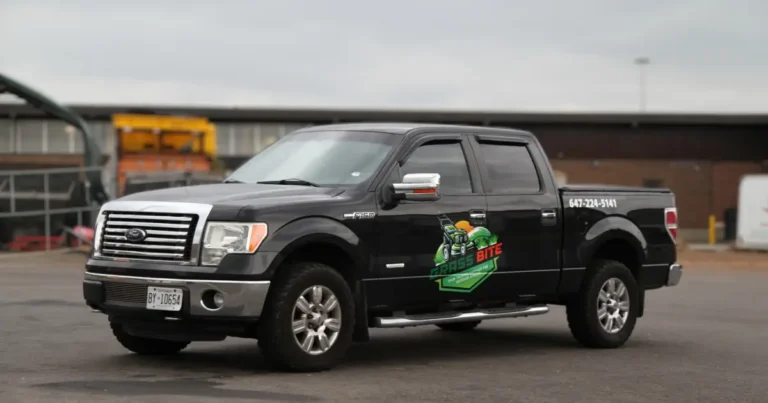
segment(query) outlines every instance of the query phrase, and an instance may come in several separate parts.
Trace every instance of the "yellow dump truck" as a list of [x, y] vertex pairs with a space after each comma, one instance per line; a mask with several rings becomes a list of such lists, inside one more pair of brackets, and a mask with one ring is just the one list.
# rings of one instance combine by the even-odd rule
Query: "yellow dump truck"
[[215, 174], [218, 169], [216, 158], [216, 127], [204, 117], [132, 114], [113, 114], [112, 123], [116, 133], [117, 143], [117, 164], [118, 196], [133, 192], [125, 187], [129, 182], [142, 183], [157, 182], [159, 187], [170, 176], [182, 174]]

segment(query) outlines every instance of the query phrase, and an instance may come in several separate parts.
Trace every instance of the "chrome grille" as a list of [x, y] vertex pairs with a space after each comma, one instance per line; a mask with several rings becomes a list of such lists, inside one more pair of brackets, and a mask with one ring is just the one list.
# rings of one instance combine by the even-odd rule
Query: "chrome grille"
[[[185, 262], [190, 260], [192, 242], [198, 217], [191, 214], [143, 213], [110, 211], [106, 213], [100, 249], [102, 255], [112, 257], [135, 258], [176, 262]], [[126, 232], [134, 227], [146, 232], [146, 237], [139, 241], [133, 242], [126, 239]]]
[[111, 282], [107, 281], [103, 283], [105, 291], [105, 302], [113, 302], [135, 304], [142, 305], [146, 304], [147, 296], [147, 285], [129, 283]]

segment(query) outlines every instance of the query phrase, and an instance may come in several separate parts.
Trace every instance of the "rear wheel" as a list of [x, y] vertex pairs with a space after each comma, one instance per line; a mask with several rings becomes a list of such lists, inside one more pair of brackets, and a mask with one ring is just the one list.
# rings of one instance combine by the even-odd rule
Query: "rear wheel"
[[176, 341], [156, 339], [134, 336], [126, 332], [121, 325], [113, 323], [110, 324], [113, 334], [121, 345], [130, 351], [140, 355], [164, 355], [177, 353], [187, 347], [191, 343], [187, 341]]
[[436, 325], [438, 327], [444, 330], [449, 331], [468, 331], [472, 330], [478, 326], [482, 321], [472, 321], [470, 322], [460, 322], [440, 324]]
[[603, 260], [597, 262], [589, 269], [579, 294], [565, 306], [570, 330], [576, 340], [584, 346], [595, 348], [616, 348], [624, 345], [631, 335], [635, 326], [639, 310], [639, 288], [634, 277], [628, 268], [620, 262], [609, 260]]
[[264, 314], [259, 325], [259, 346], [264, 356], [271, 365], [281, 370], [309, 372], [329, 369], [341, 362], [351, 344], [355, 318], [353, 296], [344, 278], [336, 270], [323, 264], [302, 262], [290, 267], [273, 283], [270, 298], [264, 309]]

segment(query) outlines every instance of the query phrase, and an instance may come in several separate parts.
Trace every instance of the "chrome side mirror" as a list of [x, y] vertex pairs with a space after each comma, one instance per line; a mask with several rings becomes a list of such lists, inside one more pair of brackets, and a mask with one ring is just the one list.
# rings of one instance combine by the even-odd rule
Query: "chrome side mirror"
[[394, 198], [417, 201], [432, 201], [440, 199], [440, 175], [435, 173], [414, 173], [406, 174], [403, 178], [402, 183], [393, 183]]

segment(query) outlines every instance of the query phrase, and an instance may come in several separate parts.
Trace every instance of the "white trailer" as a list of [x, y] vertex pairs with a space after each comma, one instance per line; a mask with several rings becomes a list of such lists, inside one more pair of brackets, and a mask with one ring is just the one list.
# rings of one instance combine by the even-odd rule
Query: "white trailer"
[[754, 174], [744, 176], [741, 181], [739, 191], [737, 227], [736, 246], [738, 249], [761, 250], [768, 251], [768, 174]]

